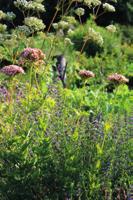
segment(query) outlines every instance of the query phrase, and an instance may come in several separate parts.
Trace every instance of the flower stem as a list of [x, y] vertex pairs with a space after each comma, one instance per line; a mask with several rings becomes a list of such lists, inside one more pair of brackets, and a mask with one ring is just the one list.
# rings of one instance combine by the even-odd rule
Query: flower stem
[[79, 15], [79, 19], [81, 26], [82, 24], [81, 15], [80, 17]]
[[96, 16], [96, 20], [97, 19], [106, 13], [105, 11], [100, 14]]
[[66, 10], [64, 14], [64, 15], [68, 15], [67, 14], [73, 2], [73, 0], [71, 0], [71, 1], [67, 8], [66, 9]]
[[47, 30], [47, 34], [49, 32], [52, 25], [59, 11], [59, 9], [57, 7], [53, 17]]
[[88, 41], [89, 40], [85, 40], [80, 51], [81, 55], [83, 51]]
[[47, 61], [50, 59], [52, 52], [54, 48], [54, 44], [56, 39], [56, 36], [55, 36], [52, 43], [49, 53], [47, 59]]

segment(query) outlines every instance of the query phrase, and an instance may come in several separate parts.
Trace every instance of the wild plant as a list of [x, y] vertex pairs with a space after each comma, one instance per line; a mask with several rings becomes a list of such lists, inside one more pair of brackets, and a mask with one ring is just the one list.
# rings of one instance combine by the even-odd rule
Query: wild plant
[[[20, 9], [24, 17], [24, 25], [17, 27], [10, 36], [4, 43], [2, 47], [2, 55], [7, 56], [12, 63], [10, 65], [2, 66], [0, 70], [0, 177], [0, 200], [26, 200], [30, 199], [37, 200], [61, 200], [65, 199], [76, 200], [98, 200], [127, 199], [128, 189], [132, 182], [131, 173], [132, 146], [131, 133], [131, 128], [128, 122], [129, 114], [132, 107], [132, 91], [130, 92], [128, 86], [128, 78], [118, 71], [114, 73], [114, 69], [107, 71], [101, 58], [108, 59], [108, 63], [112, 62], [107, 58], [103, 57], [108, 54], [96, 55], [96, 58], [88, 58], [85, 53], [85, 47], [91, 42], [101, 48], [104, 46], [104, 40], [101, 33], [114, 35], [116, 30], [114, 26], [110, 25], [105, 28], [103, 32], [98, 30], [103, 30], [93, 24], [96, 19], [104, 14], [99, 12], [101, 7], [104, 13], [109, 12], [114, 12], [115, 8], [111, 4], [100, 1], [79, 0], [63, 1], [58, 0], [54, 15], [45, 33], [39, 31], [44, 31], [45, 26], [40, 17], [39, 13], [45, 12], [45, 6], [42, 0], [28, 1], [16, 0], [14, 3], [16, 7]], [[54, 63], [53, 57], [61, 53], [62, 50], [66, 57], [64, 68], [68, 59], [66, 87], [62, 88], [62, 72], [60, 66], [60, 62]], [[83, 32], [84, 26], [81, 19], [85, 11], [81, 8], [73, 10], [74, 4], [79, 5], [84, 5], [92, 9], [93, 16], [87, 24], [87, 31]], [[80, 29], [79, 35], [82, 35], [82, 43], [77, 52], [74, 46], [75, 42], [73, 37], [77, 30], [75, 29]], [[57, 72], [52, 71], [52, 64], [58, 64]], [[59, 12], [61, 12], [60, 22], [54, 23]], [[80, 24], [75, 19], [70, 13], [78, 15]], [[112, 90], [108, 92], [107, 87], [111, 82], [113, 85]], [[55, 30], [54, 34], [51, 32], [52, 26]], [[99, 64], [97, 70], [93, 66]], [[117, 2], [112, 0], [112, 4]]]

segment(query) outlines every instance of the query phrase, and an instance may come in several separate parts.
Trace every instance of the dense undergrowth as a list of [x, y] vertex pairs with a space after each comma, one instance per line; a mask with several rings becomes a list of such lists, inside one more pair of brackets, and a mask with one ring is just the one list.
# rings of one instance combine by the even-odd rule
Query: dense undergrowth
[[[35, 25], [28, 21], [27, 26], [17, 27], [9, 31], [1, 31], [0, 44], [0, 64], [1, 70], [5, 66], [11, 65], [11, 69], [1, 71], [0, 76], [0, 200], [57, 200], [113, 200], [117, 199], [124, 200], [128, 198], [129, 189], [132, 184], [132, 119], [133, 93], [132, 89], [133, 85], [133, 47], [129, 40], [129, 36], [125, 35], [125, 28], [116, 24], [117, 32], [114, 26], [105, 28], [97, 26], [92, 16], [85, 24], [78, 23], [73, 16], [66, 16], [57, 24], [53, 24], [53, 32], [41, 32], [39, 28], [40, 23]], [[56, 55], [64, 54], [67, 61], [66, 75], [65, 80], [65, 87], [63, 87], [58, 68], [56, 68]], [[123, 74], [127, 78], [118, 79], [113, 82], [109, 75], [114, 73]], [[14, 70], [16, 65], [22, 67], [25, 73], [15, 74]], [[35, 48], [41, 49], [43, 53], [39, 55], [41, 59], [36, 56]], [[33, 50], [33, 55], [24, 53]], [[26, 50], [27, 47], [34, 48]]]

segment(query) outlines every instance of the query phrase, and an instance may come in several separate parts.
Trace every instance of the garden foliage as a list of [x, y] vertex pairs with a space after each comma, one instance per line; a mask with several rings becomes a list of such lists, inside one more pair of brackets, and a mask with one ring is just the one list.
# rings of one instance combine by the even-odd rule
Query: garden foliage
[[[132, 173], [132, 132], [133, 114], [132, 110], [133, 100], [133, 93], [132, 89], [133, 83], [133, 58], [132, 54], [133, 48], [129, 36], [124, 27], [117, 24], [109, 24], [105, 27], [99, 27], [96, 23], [96, 18], [103, 13], [98, 9], [103, 9], [103, 12], [109, 12], [114, 13], [117, 2], [113, 0], [106, 3], [98, 0], [74, 1], [58, 1], [54, 15], [48, 27], [46, 27], [41, 17], [42, 14], [46, 12], [45, 1], [41, 0], [28, 1], [24, 0], [16, 0], [12, 3], [21, 11], [24, 18], [23, 24], [8, 30], [8, 25], [14, 25], [15, 15], [13, 12], [7, 13], [1, 10], [0, 15], [1, 24], [0, 25], [0, 200], [7, 200], [104, 200], [127, 199], [130, 195], [130, 188], [133, 184]], [[93, 10], [93, 13], [85, 24], [81, 21], [85, 12], [84, 5]], [[58, 12], [60, 13], [60, 20], [55, 22]], [[77, 3], [81, 5], [77, 8]], [[58, 58], [62, 58], [61, 62]]]

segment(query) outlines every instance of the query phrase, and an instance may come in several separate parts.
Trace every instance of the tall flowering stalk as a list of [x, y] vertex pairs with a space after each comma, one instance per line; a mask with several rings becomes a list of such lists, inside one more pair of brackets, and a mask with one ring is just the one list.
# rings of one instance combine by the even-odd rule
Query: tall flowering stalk
[[34, 68], [38, 68], [38, 69], [45, 64], [44, 59], [46, 58], [45, 54], [39, 49], [37, 48], [33, 48], [27, 47], [29, 48], [26, 48], [21, 52], [18, 63], [20, 64], [18, 65], [24, 66], [28, 68], [30, 68], [30, 67], [32, 64]]
[[47, 34], [49, 32], [54, 21], [60, 9], [60, 5], [61, 1], [60, 0], [56, 7], [56, 11], [55, 12], [49, 25], [47, 30]]
[[30, 75], [30, 89], [32, 85], [33, 75], [34, 75], [35, 80], [37, 88], [39, 89], [39, 85], [37, 79], [36, 73], [43, 65], [44, 67], [45, 62], [44, 64], [44, 60], [46, 57], [45, 55], [40, 49], [36, 48], [31, 48], [29, 47], [25, 49], [21, 52], [20, 57], [18, 63], [19, 61], [19, 64], [28, 68], [30, 72], [29, 71]]
[[85, 10], [82, 8], [78, 8], [75, 10], [75, 14], [78, 15], [80, 23], [81, 24], [82, 24], [81, 15], [82, 17], [85, 13]]

